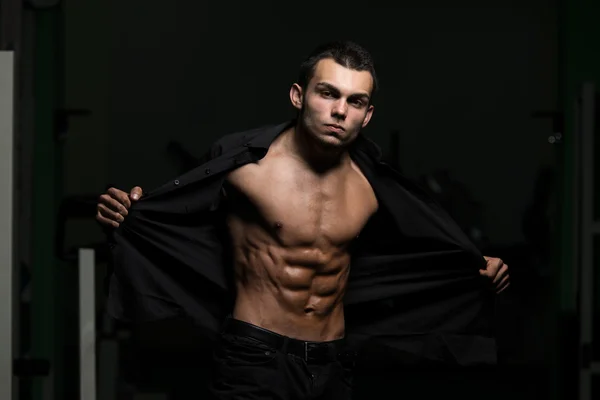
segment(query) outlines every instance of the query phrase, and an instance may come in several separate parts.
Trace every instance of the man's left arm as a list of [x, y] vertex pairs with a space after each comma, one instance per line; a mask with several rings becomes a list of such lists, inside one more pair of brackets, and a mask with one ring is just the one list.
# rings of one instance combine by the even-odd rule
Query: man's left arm
[[485, 269], [480, 270], [480, 274], [485, 277], [486, 277], [491, 281], [496, 292], [497, 295], [507, 289], [510, 285], [510, 278], [508, 269], [508, 265], [504, 263], [501, 259], [497, 258], [490, 257], [484, 256], [487, 264]]

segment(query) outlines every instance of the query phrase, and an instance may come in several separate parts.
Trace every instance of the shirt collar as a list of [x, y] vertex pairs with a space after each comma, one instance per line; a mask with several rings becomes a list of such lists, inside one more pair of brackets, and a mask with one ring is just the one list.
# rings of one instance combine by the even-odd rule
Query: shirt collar
[[293, 125], [296, 121], [287, 121], [287, 122], [276, 125], [263, 128], [257, 130], [257, 134], [252, 137], [248, 139], [248, 141], [245, 146], [258, 149], [264, 150], [268, 150], [271, 145], [276, 138], [284, 131]]

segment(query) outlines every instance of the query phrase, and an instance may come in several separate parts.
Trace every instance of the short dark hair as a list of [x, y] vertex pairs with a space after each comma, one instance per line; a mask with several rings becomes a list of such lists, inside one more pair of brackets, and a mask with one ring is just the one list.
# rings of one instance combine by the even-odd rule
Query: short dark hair
[[359, 71], [369, 71], [373, 80], [373, 85], [372, 94], [374, 94], [378, 88], [378, 81], [372, 57], [368, 51], [358, 44], [351, 41], [334, 41], [318, 46], [301, 64], [299, 73], [298, 84], [303, 88], [305, 88], [314, 75], [316, 64], [321, 60], [331, 58], [337, 63], [347, 68]]

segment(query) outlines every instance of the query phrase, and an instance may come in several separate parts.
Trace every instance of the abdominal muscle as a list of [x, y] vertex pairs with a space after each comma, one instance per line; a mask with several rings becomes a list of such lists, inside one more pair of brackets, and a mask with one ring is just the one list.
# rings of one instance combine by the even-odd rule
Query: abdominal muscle
[[289, 337], [309, 341], [328, 341], [344, 337], [344, 325], [343, 300], [349, 270], [350, 256], [346, 248], [332, 245], [324, 238], [316, 238], [314, 243], [287, 245], [281, 243], [261, 226], [250, 224], [235, 217], [229, 217], [229, 225], [233, 243], [235, 280], [237, 293], [233, 317]]

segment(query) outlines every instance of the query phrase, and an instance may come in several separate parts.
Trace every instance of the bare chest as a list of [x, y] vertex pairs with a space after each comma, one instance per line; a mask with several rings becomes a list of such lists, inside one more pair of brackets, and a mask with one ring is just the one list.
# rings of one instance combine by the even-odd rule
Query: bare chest
[[261, 164], [250, 164], [232, 172], [228, 178], [228, 184], [234, 191], [231, 201], [231, 210], [237, 220], [248, 225], [260, 226], [282, 244], [288, 246], [308, 246], [322, 243], [336, 246], [340, 246], [351, 241], [357, 236], [377, 207], [377, 200], [370, 185], [357, 168], [351, 167], [325, 177], [316, 176], [291, 162], [268, 161]]

